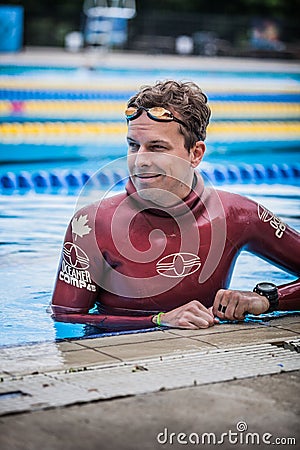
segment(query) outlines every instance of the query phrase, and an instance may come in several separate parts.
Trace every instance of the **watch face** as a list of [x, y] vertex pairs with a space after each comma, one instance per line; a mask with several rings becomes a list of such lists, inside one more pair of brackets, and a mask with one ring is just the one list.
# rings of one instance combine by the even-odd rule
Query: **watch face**
[[277, 291], [277, 286], [272, 283], [263, 282], [258, 284], [257, 283], [257, 288], [263, 292], [268, 293], [272, 293], [274, 290]]

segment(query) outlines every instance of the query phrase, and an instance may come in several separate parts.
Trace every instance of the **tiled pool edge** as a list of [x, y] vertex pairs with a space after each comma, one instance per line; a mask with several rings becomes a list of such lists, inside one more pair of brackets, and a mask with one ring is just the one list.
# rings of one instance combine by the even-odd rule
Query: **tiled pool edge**
[[147, 359], [128, 362], [122, 362], [112, 365], [96, 367], [85, 370], [57, 372], [25, 376], [18, 379], [8, 380], [1, 388], [1, 400], [0, 416], [55, 408], [100, 401], [111, 400], [139, 395], [199, 386], [266, 375], [295, 371], [300, 369], [300, 354], [293, 352], [288, 347], [269, 344], [258, 344], [248, 346], [209, 350]]
[[[169, 329], [142, 333], [129, 334], [82, 339], [66, 339], [52, 342], [36, 343], [25, 345], [4, 347], [0, 348], [0, 377], [24, 375], [46, 371], [77, 369], [86, 366], [131, 360], [137, 357], [137, 351], [141, 357], [153, 357], [171, 353], [177, 350], [184, 352], [193, 349], [204, 348], [225, 348], [234, 344], [241, 345], [263, 342], [268, 342], [296, 337], [300, 332], [300, 316], [289, 316], [261, 323], [223, 324], [208, 329], [194, 330]], [[91, 354], [96, 356], [90, 359]]]
[[[79, 53], [66, 52], [65, 49], [55, 47], [46, 47], [26, 46], [23, 51], [16, 53], [1, 53], [1, 65], [22, 65], [37, 66], [72, 67], [97, 67], [100, 65], [107, 68], [138, 68], [140, 69], [165, 68], [169, 70], [182, 69], [183, 59], [181, 55], [163, 55], [159, 54], [151, 55], [122, 51], [114, 51], [104, 54], [100, 52], [87, 50]], [[274, 72], [299, 73], [299, 61], [275, 59], [234, 57], [212, 57], [185, 55], [184, 60], [186, 66], [193, 70], [203, 69], [221, 71], [219, 70], [228, 71], [236, 70], [240, 72], [254, 70], [258, 72], [270, 71]]]
[[[300, 354], [288, 347], [292, 341], [299, 342], [300, 332], [300, 317], [287, 317], [273, 321], [269, 326], [254, 324], [232, 326], [225, 325], [212, 329], [193, 332], [189, 330], [176, 330], [160, 331], [139, 335], [130, 335], [74, 341], [66, 340], [48, 347], [44, 345], [36, 345], [21, 347], [11, 347], [11, 362], [20, 360], [18, 365], [11, 372], [2, 368], [0, 388], [0, 414], [10, 414], [120, 397], [192, 386], [194, 377], [196, 384], [208, 384], [235, 379], [296, 370], [300, 370]], [[201, 362], [201, 369], [211, 374], [208, 378], [195, 369], [192, 362], [198, 358]], [[172, 377], [169, 377], [165, 364], [172, 364]], [[214, 372], [211, 368], [212, 363], [217, 367]], [[0, 353], [3, 362], [3, 348]], [[183, 371], [191, 367], [185, 375]], [[28, 367], [28, 361], [34, 364]], [[248, 364], [249, 357], [253, 364]], [[128, 376], [132, 383], [127, 383]]]

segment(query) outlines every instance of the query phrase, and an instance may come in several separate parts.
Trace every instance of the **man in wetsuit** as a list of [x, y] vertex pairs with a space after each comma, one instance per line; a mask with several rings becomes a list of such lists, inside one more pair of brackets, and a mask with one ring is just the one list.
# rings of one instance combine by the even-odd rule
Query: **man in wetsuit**
[[204, 156], [206, 131], [210, 116], [210, 111], [205, 94], [194, 83], [167, 81], [144, 87], [129, 100], [126, 115], [128, 126], [128, 165], [130, 176], [125, 193], [102, 199], [81, 209], [73, 216], [67, 231], [52, 301], [53, 314], [56, 320], [92, 324], [109, 329], [138, 329], [160, 325], [191, 329], [207, 328], [214, 325], [219, 319], [242, 320], [246, 313], [259, 314], [278, 309], [285, 310], [299, 309], [300, 297], [300, 280], [277, 287], [268, 280], [253, 287], [255, 291], [241, 291], [228, 289], [235, 262], [240, 252], [245, 249], [299, 277], [299, 264], [300, 244], [299, 234], [262, 206], [244, 197], [205, 186], [197, 168]]

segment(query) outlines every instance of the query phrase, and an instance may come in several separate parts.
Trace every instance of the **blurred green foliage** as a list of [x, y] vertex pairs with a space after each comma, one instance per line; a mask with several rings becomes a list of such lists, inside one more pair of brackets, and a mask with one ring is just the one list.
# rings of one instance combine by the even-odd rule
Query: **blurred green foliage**
[[190, 12], [210, 14], [221, 14], [266, 15], [274, 15], [279, 18], [284, 18], [293, 17], [293, 15], [299, 13], [299, 1], [295, 0], [234, 0], [230, 1], [218, 0], [213, 0], [209, 2], [205, 0], [136, 0], [138, 10], [151, 10], [155, 9], [168, 11], [175, 11]]
[[[187, 14], [222, 15], [225, 20], [234, 18], [234, 16], [258, 16], [273, 17], [280, 20], [295, 22], [299, 15], [299, 0], [234, 0], [230, 1], [218, 0], [136, 0], [137, 10], [137, 17], [130, 22], [130, 26], [134, 26], [138, 27], [138, 20], [147, 24], [147, 14], [151, 13], [151, 18], [160, 14], [172, 13]], [[64, 38], [67, 32], [78, 30], [83, 30], [85, 18], [83, 12], [83, 0], [5, 0], [1, 4], [12, 5], [23, 5], [25, 14], [24, 27], [24, 45], [36, 45], [60, 46], [64, 45]]]

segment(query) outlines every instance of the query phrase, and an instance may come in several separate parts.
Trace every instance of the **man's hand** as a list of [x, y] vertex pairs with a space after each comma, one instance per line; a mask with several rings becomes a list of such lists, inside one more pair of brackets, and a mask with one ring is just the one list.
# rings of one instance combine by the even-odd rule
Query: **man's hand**
[[236, 320], [243, 320], [245, 313], [250, 313], [256, 315], [262, 314], [268, 310], [269, 306], [269, 302], [267, 298], [256, 293], [248, 291], [228, 290], [220, 289], [216, 294], [212, 310], [213, 314], [221, 319], [225, 319], [233, 321]]
[[214, 318], [212, 311], [212, 307], [208, 309], [197, 300], [194, 300], [182, 306], [163, 314], [161, 318], [161, 324], [172, 327], [187, 329], [192, 329], [207, 328], [214, 325], [216, 323], [218, 323], [218, 319]]

